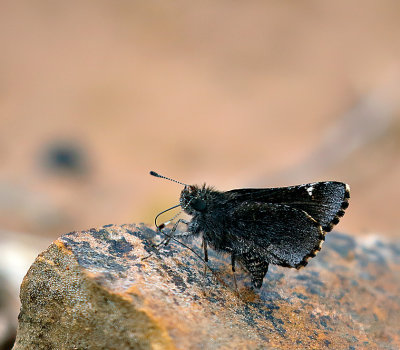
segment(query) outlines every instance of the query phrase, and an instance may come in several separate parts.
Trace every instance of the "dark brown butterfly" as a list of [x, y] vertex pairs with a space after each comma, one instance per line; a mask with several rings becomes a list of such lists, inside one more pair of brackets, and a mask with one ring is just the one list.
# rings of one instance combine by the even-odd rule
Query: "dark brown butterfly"
[[[309, 259], [315, 256], [320, 249], [325, 237], [325, 233], [331, 231], [333, 227], [345, 213], [350, 195], [349, 185], [337, 181], [318, 182], [295, 186], [275, 188], [255, 189], [238, 189], [224, 192], [218, 191], [205, 185], [201, 186], [187, 185], [153, 172], [149, 173], [154, 176], [164, 178], [181, 184], [185, 186], [181, 193], [179, 206], [188, 214], [192, 216], [191, 221], [178, 220], [170, 234], [174, 235], [178, 223], [182, 222], [187, 224], [187, 231], [178, 233], [173, 237], [192, 236], [202, 236], [203, 242], [205, 261], [208, 261], [207, 252], [207, 245], [219, 252], [231, 254], [232, 270], [235, 271], [235, 262], [239, 263], [251, 274], [253, 286], [259, 289], [267, 272], [269, 264], [273, 264], [298, 269], [306, 265]], [[161, 230], [167, 223], [156, 226]]]

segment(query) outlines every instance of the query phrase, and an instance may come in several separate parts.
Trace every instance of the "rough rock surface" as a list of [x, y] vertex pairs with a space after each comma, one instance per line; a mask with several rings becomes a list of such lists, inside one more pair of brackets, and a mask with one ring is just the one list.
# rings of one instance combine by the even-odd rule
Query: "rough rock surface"
[[[154, 231], [142, 225], [129, 225], [117, 226], [107, 225], [101, 228], [66, 234], [52, 244], [46, 251], [39, 255], [29, 270], [22, 284], [20, 296], [22, 302], [15, 350], [28, 349], [294, 349], [400, 349], [400, 242], [389, 242], [371, 237], [358, 240], [343, 234], [329, 233], [322, 251], [301, 271], [272, 266], [260, 291], [251, 291], [249, 276], [240, 268], [236, 273], [239, 295], [235, 290], [228, 260], [210, 252], [210, 264], [216, 272], [204, 274], [204, 265], [191, 251], [173, 243], [159, 251], [155, 250], [150, 243], [159, 240]], [[197, 241], [187, 243], [201, 254], [201, 250]], [[142, 261], [152, 251], [152, 256]]]

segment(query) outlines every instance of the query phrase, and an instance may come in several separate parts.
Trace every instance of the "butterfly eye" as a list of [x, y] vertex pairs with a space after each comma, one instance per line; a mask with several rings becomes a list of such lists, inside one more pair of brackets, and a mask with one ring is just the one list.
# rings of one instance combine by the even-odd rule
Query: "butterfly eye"
[[200, 211], [204, 211], [206, 208], [206, 201], [201, 199], [194, 199], [193, 201], [192, 199], [191, 205], [194, 210]]

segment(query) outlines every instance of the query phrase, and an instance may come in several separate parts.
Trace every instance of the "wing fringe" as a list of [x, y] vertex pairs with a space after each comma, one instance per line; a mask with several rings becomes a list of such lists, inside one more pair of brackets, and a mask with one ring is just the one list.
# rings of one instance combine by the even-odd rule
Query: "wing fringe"
[[342, 203], [341, 208], [336, 214], [329, 224], [323, 227], [320, 226], [320, 241], [309, 254], [307, 254], [299, 264], [294, 267], [299, 270], [307, 265], [309, 260], [317, 255], [317, 254], [321, 249], [324, 242], [326, 233], [331, 231], [333, 227], [339, 223], [340, 219], [345, 213], [345, 211], [349, 205], [350, 191], [350, 187], [347, 183], [345, 189], [344, 198]]

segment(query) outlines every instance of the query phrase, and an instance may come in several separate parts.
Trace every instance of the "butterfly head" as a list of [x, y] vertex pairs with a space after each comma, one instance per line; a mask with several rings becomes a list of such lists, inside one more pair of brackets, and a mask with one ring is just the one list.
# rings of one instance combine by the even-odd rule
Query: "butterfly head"
[[180, 184], [184, 186], [184, 188], [181, 193], [180, 200], [180, 205], [185, 212], [191, 215], [195, 214], [195, 212], [202, 212], [206, 211], [207, 207], [206, 197], [210, 189], [208, 189], [204, 186], [200, 187], [193, 185], [188, 185], [179, 181], [166, 177], [155, 172], [151, 170], [150, 174], [153, 176], [166, 179], [173, 182]]
[[180, 200], [180, 204], [186, 213], [192, 215], [196, 212], [202, 212], [206, 211], [207, 207], [206, 197], [206, 192], [204, 188], [200, 188], [197, 186], [192, 185], [188, 186], [185, 186], [181, 193]]

